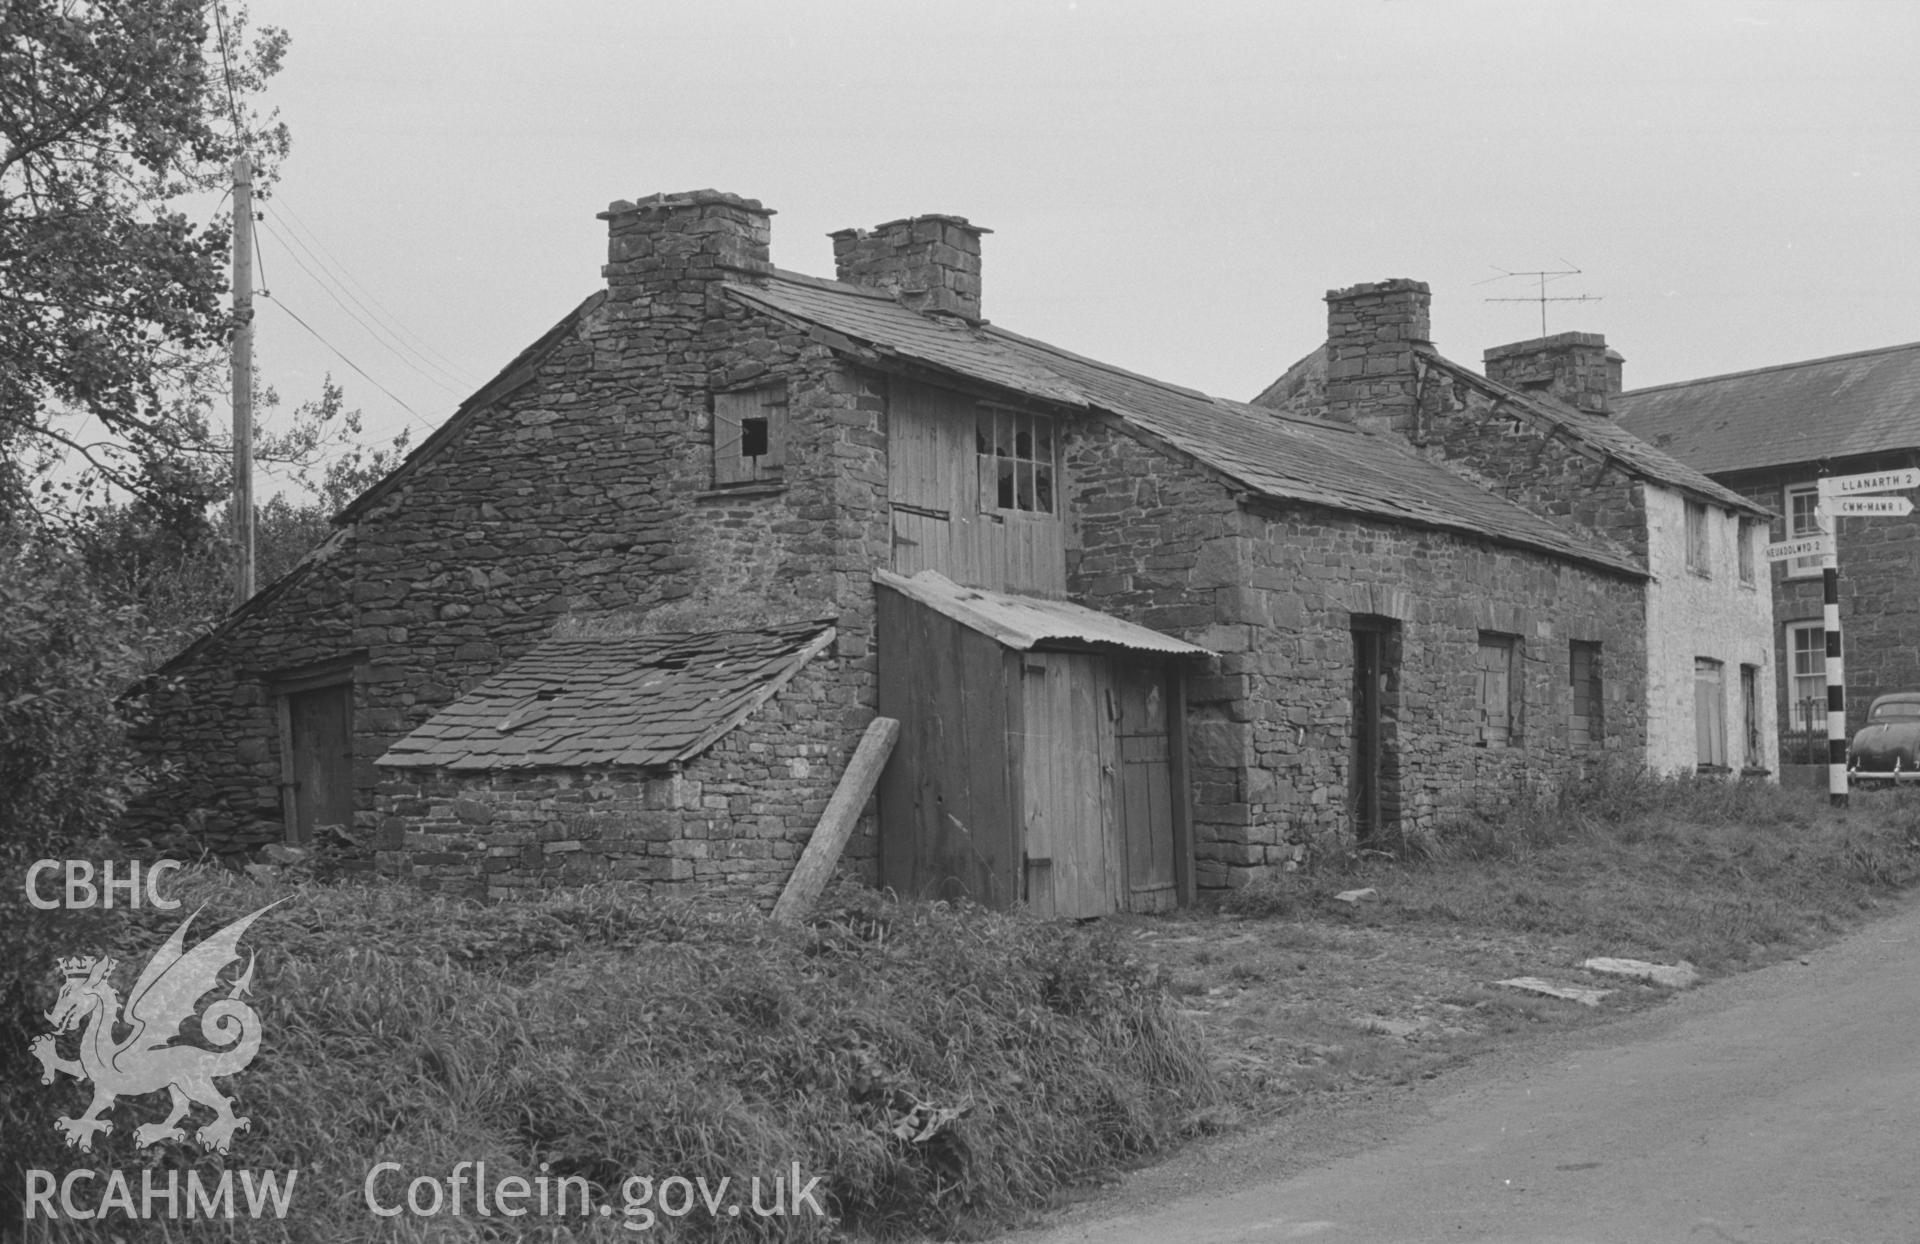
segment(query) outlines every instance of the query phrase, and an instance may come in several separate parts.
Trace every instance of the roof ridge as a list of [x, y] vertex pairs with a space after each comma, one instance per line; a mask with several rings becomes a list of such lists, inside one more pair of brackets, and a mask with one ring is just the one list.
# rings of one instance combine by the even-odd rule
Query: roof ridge
[[1002, 336], [1022, 345], [1153, 386], [1160, 389], [1187, 397], [1216, 402], [1224, 400], [1206, 392], [1140, 373], [1030, 337], [984, 322], [979, 327], [989, 336]]
[[1746, 377], [1866, 357], [1920, 349], [1920, 342], [1910, 342], [1890, 346], [1880, 347], [1718, 374], [1628, 390], [1614, 396], [1620, 399], [1628, 399], [1645, 394]]
[[[773, 278], [806, 285], [825, 290], [892, 303], [897, 301], [889, 290], [855, 284], [776, 267], [770, 272]], [[728, 285], [744, 286], [750, 283], [729, 280]]]

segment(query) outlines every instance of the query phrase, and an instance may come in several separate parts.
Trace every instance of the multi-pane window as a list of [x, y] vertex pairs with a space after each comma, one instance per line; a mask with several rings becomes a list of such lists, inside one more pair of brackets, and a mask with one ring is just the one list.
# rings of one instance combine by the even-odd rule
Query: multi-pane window
[[1476, 658], [1479, 717], [1477, 731], [1477, 745], [1490, 748], [1507, 746], [1519, 741], [1519, 715], [1516, 702], [1519, 689], [1516, 637], [1482, 631], [1479, 640]]
[[1752, 586], [1756, 581], [1755, 524], [1743, 518], [1736, 519], [1738, 534], [1738, 570], [1740, 583]]
[[713, 400], [714, 481], [720, 486], [781, 479], [784, 467], [787, 398], [784, 384], [742, 391], [716, 393]]
[[1055, 428], [1051, 417], [998, 407], [981, 406], [976, 413], [976, 443], [982, 509], [1048, 514], [1055, 514], [1057, 465]]
[[1685, 504], [1686, 565], [1689, 570], [1702, 575], [1710, 575], [1711, 555], [1709, 511], [1705, 504], [1688, 500]]
[[[1788, 539], [1800, 539], [1821, 534], [1824, 528], [1816, 512], [1819, 499], [1817, 484], [1790, 485], [1786, 490], [1785, 507]], [[1815, 556], [1791, 559], [1788, 563], [1788, 575], [1793, 578], [1819, 574], [1821, 570], [1821, 558]]]
[[1723, 663], [1708, 658], [1695, 658], [1695, 713], [1697, 770], [1724, 770], [1727, 766], [1726, 707]]
[[1588, 748], [1601, 743], [1604, 734], [1603, 725], [1600, 644], [1595, 642], [1571, 641], [1569, 659], [1571, 695], [1571, 714], [1569, 722], [1569, 743], [1576, 748]]
[[1824, 724], [1826, 718], [1825, 631], [1821, 622], [1788, 623], [1786, 648], [1789, 665], [1791, 693], [1790, 720], [1795, 731], [1813, 731]]

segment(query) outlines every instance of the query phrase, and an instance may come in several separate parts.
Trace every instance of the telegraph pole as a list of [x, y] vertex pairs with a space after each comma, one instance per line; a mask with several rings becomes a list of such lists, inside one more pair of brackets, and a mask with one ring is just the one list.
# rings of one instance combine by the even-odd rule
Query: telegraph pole
[[248, 153], [236, 155], [233, 166], [233, 310], [236, 325], [232, 342], [233, 494], [232, 509], [237, 560], [234, 602], [236, 609], [254, 595], [255, 567], [254, 512], [252, 482], [252, 280], [253, 276], [251, 183], [252, 167]]

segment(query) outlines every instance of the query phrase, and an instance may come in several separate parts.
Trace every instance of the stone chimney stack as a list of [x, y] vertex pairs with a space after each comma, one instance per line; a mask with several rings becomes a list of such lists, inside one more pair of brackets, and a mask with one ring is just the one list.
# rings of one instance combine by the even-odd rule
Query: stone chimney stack
[[756, 201], [711, 189], [675, 194], [657, 194], [636, 202], [616, 201], [597, 217], [609, 223], [608, 263], [602, 268], [612, 297], [634, 303], [652, 319], [686, 313], [698, 319], [710, 313], [722, 281], [764, 284], [772, 270], [769, 253], [771, 211]]
[[981, 236], [992, 231], [970, 224], [964, 217], [938, 214], [905, 218], [881, 224], [870, 230], [846, 229], [831, 233], [838, 281], [888, 290], [905, 306], [916, 311], [953, 315], [973, 323], [981, 320]]
[[1410, 432], [1415, 424], [1417, 379], [1414, 359], [1416, 346], [1430, 346], [1430, 287], [1424, 282], [1401, 278], [1328, 291], [1329, 323], [1327, 346], [1327, 412], [1329, 417], [1379, 431]]
[[1587, 413], [1608, 414], [1608, 397], [1621, 391], [1623, 357], [1608, 348], [1601, 334], [1569, 332], [1488, 349], [1483, 354], [1484, 371], [1489, 379], [1523, 391], [1545, 393]]

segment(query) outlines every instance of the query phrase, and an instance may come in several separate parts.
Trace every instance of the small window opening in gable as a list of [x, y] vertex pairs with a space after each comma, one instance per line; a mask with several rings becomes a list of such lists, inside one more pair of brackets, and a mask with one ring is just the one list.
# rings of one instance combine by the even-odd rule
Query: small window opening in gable
[[1756, 582], [1756, 567], [1754, 525], [1751, 521], [1742, 518], [1738, 520], [1738, 548], [1739, 576], [1741, 583], [1751, 586]]
[[717, 487], [782, 479], [785, 463], [787, 396], [784, 384], [747, 390], [718, 393], [713, 396], [713, 430], [714, 480]]
[[1055, 513], [1057, 472], [1056, 435], [1052, 417], [1003, 408], [982, 406], [976, 413], [976, 447], [982, 509], [1051, 515]]

